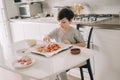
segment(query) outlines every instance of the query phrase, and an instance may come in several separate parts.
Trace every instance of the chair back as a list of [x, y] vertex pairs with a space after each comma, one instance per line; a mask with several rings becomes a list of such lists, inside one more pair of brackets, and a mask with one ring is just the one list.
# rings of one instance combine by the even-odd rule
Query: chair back
[[87, 44], [87, 48], [90, 49], [90, 45], [92, 32], [93, 31], [93, 27], [91, 27], [89, 32]]
[[[89, 50], [90, 48], [91, 38], [93, 30], [93, 27], [90, 27], [88, 34], [87, 41], [87, 46], [86, 46]], [[77, 24], [77, 30], [81, 31], [80, 30], [80, 28], [85, 28], [85, 27], [79, 24]]]
[[[79, 67], [80, 68], [81, 80], [84, 80], [84, 77], [82, 68], [87, 68], [88, 69], [89, 77], [90, 75], [90, 80], [94, 80], [94, 79], [91, 67], [90, 59], [87, 59], [86, 62], [88, 62], [84, 65]], [[87, 38], [87, 46], [86, 46], [89, 50], [91, 46], [90, 47], [91, 41], [91, 37], [93, 29], [93, 27], [90, 27], [89, 30]], [[79, 23], [77, 26], [77, 30], [81, 30], [79, 29], [84, 27], [83, 25], [82, 27]]]

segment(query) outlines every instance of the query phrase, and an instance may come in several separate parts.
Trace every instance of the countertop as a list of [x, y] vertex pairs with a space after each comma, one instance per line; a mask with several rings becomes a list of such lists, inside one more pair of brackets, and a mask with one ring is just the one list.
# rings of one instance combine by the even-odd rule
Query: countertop
[[[120, 29], [120, 18], [118, 17], [114, 17], [112, 18], [105, 19], [103, 20], [90, 22], [76, 21], [73, 20], [73, 24], [80, 24], [82, 26], [91, 26], [97, 28], [110, 29]], [[10, 19], [10, 22], [31, 22], [34, 23], [32, 22], [41, 23], [54, 23], [54, 24], [59, 22], [53, 17], [44, 17], [42, 18], [33, 18], [19, 19]]]
[[20, 19], [22, 18], [14, 19], [10, 19], [10, 22], [30, 22], [43, 23], [58, 23], [58, 21], [53, 17], [44, 17], [40, 18], [30, 18]]
[[83, 26], [92, 26], [97, 28], [110, 29], [120, 29], [120, 18], [116, 17], [107, 19], [99, 21], [98, 21], [91, 23], [78, 23], [80, 22], [76, 23], [74, 24], [79, 24]]

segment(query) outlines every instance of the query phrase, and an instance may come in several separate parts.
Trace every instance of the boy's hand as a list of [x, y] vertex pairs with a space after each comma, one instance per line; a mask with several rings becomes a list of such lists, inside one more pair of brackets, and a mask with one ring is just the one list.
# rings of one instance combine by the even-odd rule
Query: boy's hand
[[50, 37], [47, 36], [43, 38], [43, 41], [50, 42]]
[[64, 40], [64, 43], [67, 44], [71, 44], [71, 42], [67, 40]]

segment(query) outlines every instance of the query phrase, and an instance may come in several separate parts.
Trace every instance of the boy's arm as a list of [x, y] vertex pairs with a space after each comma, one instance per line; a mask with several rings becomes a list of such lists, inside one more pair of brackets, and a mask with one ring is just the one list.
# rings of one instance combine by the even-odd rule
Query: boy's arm
[[86, 43], [84, 42], [80, 42], [78, 43], [72, 45], [74, 45], [84, 47], [86, 46]]
[[50, 42], [50, 39], [54, 39], [54, 37], [55, 37], [57, 32], [57, 28], [55, 29], [48, 34], [48, 35], [43, 38], [43, 42], [44, 41]]
[[[86, 42], [82, 41], [84, 42], [81, 42], [73, 44], [74, 45], [82, 47], [85, 47], [86, 46]], [[64, 43], [67, 44], [71, 44], [71, 42], [67, 40], [64, 40]]]

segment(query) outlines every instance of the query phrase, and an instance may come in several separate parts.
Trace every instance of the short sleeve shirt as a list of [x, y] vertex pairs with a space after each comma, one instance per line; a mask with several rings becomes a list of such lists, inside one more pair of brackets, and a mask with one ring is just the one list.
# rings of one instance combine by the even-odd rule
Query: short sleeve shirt
[[70, 27], [68, 31], [64, 32], [60, 29], [62, 28], [57, 28], [51, 32], [49, 33], [51, 34], [48, 34], [49, 37], [56, 40], [58, 42], [64, 42], [64, 40], [68, 40], [69, 41], [73, 44], [81, 42], [85, 41], [84, 40], [82, 34], [76, 29], [72, 27]]

